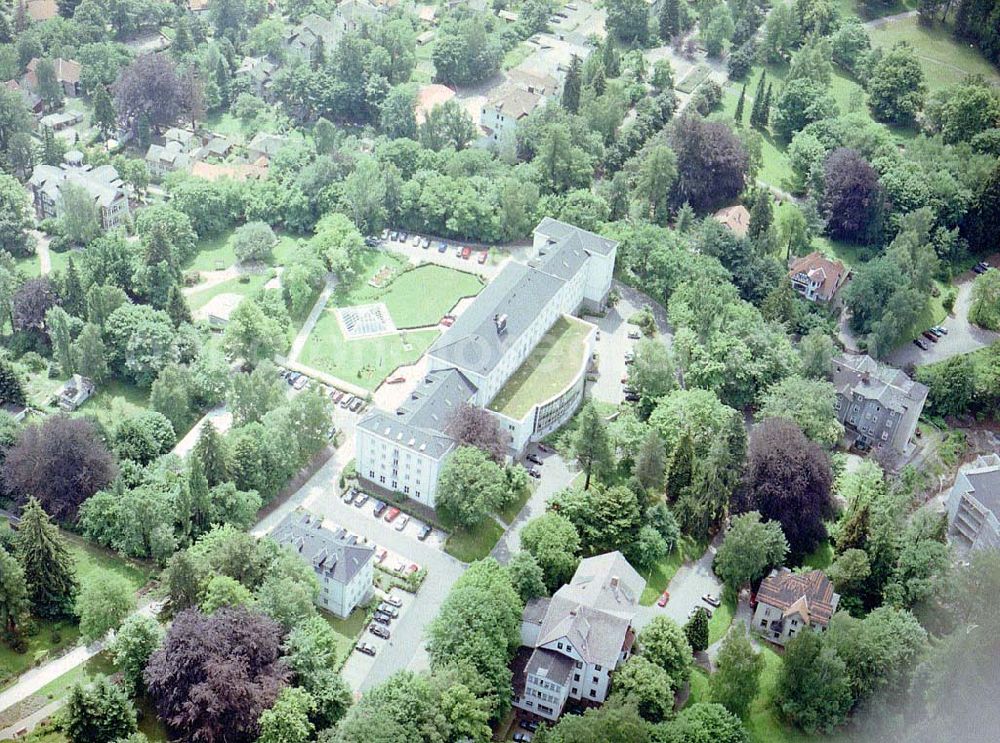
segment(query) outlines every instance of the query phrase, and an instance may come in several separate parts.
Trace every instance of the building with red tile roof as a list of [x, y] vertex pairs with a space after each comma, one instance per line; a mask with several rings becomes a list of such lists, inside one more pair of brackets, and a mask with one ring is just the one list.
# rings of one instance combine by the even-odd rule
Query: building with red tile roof
[[832, 583], [821, 571], [815, 570], [804, 573], [793, 573], [787, 568], [774, 570], [762, 581], [755, 597], [756, 606], [751, 626], [770, 641], [783, 646], [793, 637], [807, 627], [815, 631], [825, 631], [832, 616], [836, 611], [840, 596], [834, 592]]
[[849, 270], [842, 262], [828, 258], [817, 250], [806, 256], [794, 259], [790, 265], [789, 276], [793, 289], [809, 301], [818, 302], [830, 302], [849, 275]]

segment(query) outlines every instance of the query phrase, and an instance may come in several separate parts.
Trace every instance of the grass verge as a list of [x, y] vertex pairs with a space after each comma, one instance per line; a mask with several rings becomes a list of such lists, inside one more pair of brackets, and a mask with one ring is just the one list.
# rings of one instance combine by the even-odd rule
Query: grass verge
[[471, 529], [460, 528], [453, 531], [447, 540], [444, 548], [446, 552], [461, 561], [466, 563], [485, 558], [491, 551], [503, 534], [503, 528], [491, 518], [487, 518], [479, 525]]

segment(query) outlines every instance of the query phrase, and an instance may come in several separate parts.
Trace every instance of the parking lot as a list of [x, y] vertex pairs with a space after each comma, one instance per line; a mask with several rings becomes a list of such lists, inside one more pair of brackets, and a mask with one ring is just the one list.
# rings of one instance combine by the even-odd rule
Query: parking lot
[[[499, 248], [409, 233], [396, 233], [397, 239], [390, 237], [394, 234], [391, 230], [380, 242], [383, 247], [405, 256], [412, 264], [433, 263], [454, 269], [477, 274], [490, 281], [500, 272], [512, 255], [506, 248], [502, 252]], [[482, 251], [487, 251], [486, 261], [481, 262]], [[468, 257], [462, 258], [463, 248], [467, 248]], [[400, 239], [401, 234], [406, 234], [406, 240]], [[444, 252], [439, 249], [441, 245], [445, 246]], [[427, 247], [423, 247], [425, 241], [430, 243]]]
[[[446, 533], [402, 512], [388, 504], [355, 488], [351, 488], [341, 499], [346, 505], [350, 497], [350, 505], [357, 509], [358, 513], [370, 517], [376, 521], [380, 520], [397, 533], [423, 543], [428, 546], [443, 549], [447, 537]], [[396, 569], [398, 563], [393, 561], [393, 553], [383, 554], [377, 553], [377, 562], [390, 569]], [[425, 528], [430, 530], [421, 538]]]
[[[343, 666], [340, 674], [351, 689], [359, 689], [372, 670], [380, 661], [380, 656], [394, 643], [393, 630], [413, 607], [416, 599], [415, 595], [394, 587], [388, 594], [383, 594], [376, 589], [375, 600], [380, 602], [387, 597], [400, 605], [395, 608], [399, 616], [391, 620], [387, 626], [372, 621], [365, 627], [358, 639], [358, 644]], [[390, 636], [386, 638], [380, 637], [373, 633], [370, 628], [373, 624], [377, 626], [385, 626]], [[368, 647], [374, 649], [374, 655], [361, 651], [358, 647]]]

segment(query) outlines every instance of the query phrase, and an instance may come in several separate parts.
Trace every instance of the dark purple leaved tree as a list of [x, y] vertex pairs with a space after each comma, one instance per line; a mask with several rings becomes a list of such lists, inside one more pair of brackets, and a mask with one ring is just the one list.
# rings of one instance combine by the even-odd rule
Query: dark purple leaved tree
[[704, 212], [721, 205], [731, 202], [744, 190], [749, 163], [748, 155], [741, 141], [726, 124], [719, 122], [710, 122], [694, 114], [687, 114], [676, 122], [669, 142], [676, 154], [678, 176], [674, 192], [674, 205], [679, 207], [687, 201], [697, 212]]
[[839, 148], [832, 151], [825, 160], [824, 175], [825, 185], [821, 207], [831, 236], [840, 239], [869, 242], [875, 239], [884, 206], [884, 198], [877, 172], [855, 149]]

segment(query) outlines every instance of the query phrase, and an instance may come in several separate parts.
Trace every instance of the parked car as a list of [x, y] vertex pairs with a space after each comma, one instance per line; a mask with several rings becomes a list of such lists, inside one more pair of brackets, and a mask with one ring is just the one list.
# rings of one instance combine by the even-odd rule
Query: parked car
[[531, 467], [528, 471], [529, 476], [535, 479], [541, 479], [541, 472], [537, 468]]
[[289, 385], [293, 385], [296, 380], [302, 376], [299, 372], [289, 371], [285, 377], [285, 378]]
[[385, 514], [384, 519], [386, 522], [390, 523], [396, 519], [401, 512], [399, 508], [395, 507], [390, 507]]
[[425, 237], [421, 241], [420, 246], [424, 249], [428, 249], [431, 245], [431, 241], [430, 239]]
[[443, 242], [439, 242], [437, 246], [437, 251], [442, 254], [446, 252], [447, 248], [447, 244]]
[[399, 617], [399, 613], [398, 608], [387, 603], [383, 602], [378, 606], [378, 611], [387, 615], [394, 619]]
[[418, 540], [423, 541], [427, 539], [432, 532], [432, 526], [425, 524], [420, 529], [418, 533]]
[[392, 622], [393, 617], [389, 614], [380, 610], [376, 610], [373, 616], [373, 620], [381, 624], [388, 626]]
[[485, 251], [481, 251], [477, 259], [477, 262], [484, 265], [488, 258], [488, 251], [484, 250]]
[[405, 515], [400, 516], [396, 523], [394, 527], [396, 531], [403, 531], [409, 522], [410, 516], [403, 514]]
[[408, 233], [400, 231], [398, 238], [399, 242], [404, 243], [404, 244], [407, 242], [409, 238]]
[[394, 242], [397, 241], [399, 233], [396, 231], [391, 231], [389, 234], [389, 239]]
[[402, 376], [398, 376], [391, 379], [387, 380], [386, 384], [398, 384], [402, 383], [406, 381], [405, 377]]
[[929, 330], [925, 330], [920, 334], [925, 338], [929, 340], [933, 343], [938, 343], [938, 337], [933, 333]]
[[388, 555], [388, 550], [384, 549], [379, 550], [376, 556], [376, 561], [380, 564], [385, 560]]
[[355, 400], [355, 396], [351, 395], [348, 395], [341, 401], [340, 406], [343, 408], [348, 408], [351, 403]]
[[532, 740], [532, 736], [530, 734], [517, 732], [513, 734], [512, 740], [516, 743], [528, 743]]
[[308, 377], [303, 375], [296, 379], [292, 386], [296, 390], [301, 390], [307, 387], [310, 381]]
[[930, 329], [941, 337], [948, 334], [948, 329], [940, 325]]
[[381, 233], [381, 238], [382, 240], [386, 240], [389, 236], [390, 232], [388, 229], [383, 229]]
[[374, 657], [376, 654], [376, 648], [369, 643], [363, 642], [358, 642], [355, 647], [355, 650], [367, 655]]
[[379, 241], [377, 237], [373, 236], [366, 236], [364, 239], [365, 246], [370, 247], [376, 247], [379, 245]]
[[378, 624], [369, 624], [368, 628], [370, 633], [374, 635], [383, 639], [389, 639], [391, 635], [388, 629]]
[[551, 453], [553, 450], [548, 446], [542, 443], [538, 443], [538, 448], [541, 452], [546, 453]]
[[368, 494], [363, 492], [358, 494], [354, 501], [354, 505], [359, 508], [364, 506], [370, 498]]
[[701, 597], [703, 601], [711, 606], [715, 607], [719, 607], [721, 604], [721, 600], [716, 596], [710, 594], [706, 594]]
[[929, 347], [927, 343], [918, 337], [913, 340], [913, 343], [922, 350], [928, 350]]
[[531, 732], [535, 732], [539, 727], [539, 722], [532, 720], [524, 720], [520, 721], [520, 727], [521, 727]]
[[469, 259], [472, 253], [472, 248], [467, 246], [466, 246], [461, 249], [460, 257], [465, 260]]
[[418, 572], [419, 568], [417, 564], [412, 563], [406, 567], [405, 572], [408, 574], [412, 574]]
[[350, 412], [359, 412], [362, 407], [366, 403], [360, 398], [355, 398], [349, 407]]
[[442, 317], [441, 324], [446, 327], [450, 327], [454, 324], [455, 320], [455, 316], [451, 314], [447, 314]]
[[397, 608], [401, 607], [403, 603], [399, 597], [395, 596], [389, 596], [384, 599], [384, 603], [385, 603]]
[[632, 330], [634, 331], [629, 331], [627, 337], [633, 340], [637, 340], [641, 338], [641, 333], [637, 330]]
[[627, 402], [640, 402], [640, 395], [633, 391], [631, 392], [626, 392], [623, 399]]
[[344, 503], [350, 504], [355, 500], [356, 494], [350, 490], [349, 490], [344, 494], [343, 499]]
[[534, 464], [541, 465], [543, 464], [543, 461], [537, 456], [533, 454], [529, 454], [526, 456], [526, 460]]
[[664, 590], [657, 602], [658, 607], [664, 607], [668, 602], [670, 598], [669, 590]]
[[389, 507], [385, 502], [376, 499], [374, 509], [374, 516], [377, 518], [381, 516], [384, 511]]
[[990, 265], [987, 261], [982, 261], [973, 266], [973, 271], [978, 274], [985, 273], [989, 269]]
[[422, 238], [418, 235], [413, 235], [412, 238], [411, 244], [416, 247], [420, 245]]

